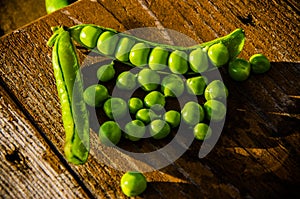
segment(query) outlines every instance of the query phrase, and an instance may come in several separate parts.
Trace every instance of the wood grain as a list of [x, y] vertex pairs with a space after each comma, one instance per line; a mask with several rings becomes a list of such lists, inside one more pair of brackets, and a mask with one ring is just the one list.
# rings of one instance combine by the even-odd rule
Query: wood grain
[[[10, 95], [18, 102], [30, 120], [43, 136], [50, 140], [54, 147], [47, 150], [58, 150], [58, 156], [63, 156], [64, 135], [59, 104], [51, 64], [51, 49], [45, 45], [51, 34], [50, 27], [60, 24], [70, 26], [81, 23], [92, 23], [122, 31], [136, 28], [153, 26], [162, 29], [166, 28], [178, 31], [201, 43], [225, 35], [239, 26], [245, 29], [247, 40], [241, 56], [248, 59], [253, 53], [265, 53], [272, 62], [272, 69], [264, 75], [253, 75], [246, 81], [241, 83], [235, 82], [229, 78], [225, 68], [220, 70], [229, 91], [227, 119], [220, 140], [210, 154], [202, 160], [197, 157], [201, 142], [194, 142], [184, 155], [171, 165], [158, 171], [145, 173], [150, 183], [142, 198], [202, 198], [279, 198], [291, 196], [297, 193], [299, 183], [299, 153], [299, 109], [300, 105], [299, 80], [300, 75], [299, 44], [299, 10], [293, 1], [249, 1], [242, 2], [233, 0], [228, 2], [216, 1], [177, 1], [173, 0], [163, 1], [141, 0], [93, 1], [83, 0], [43, 18], [0, 39], [0, 70], [1, 78]], [[92, 132], [92, 150], [88, 162], [81, 166], [70, 165], [74, 176], [79, 176], [82, 185], [90, 191], [89, 197], [102, 198], [125, 198], [119, 187], [119, 181], [123, 172], [112, 169], [98, 158], [97, 139], [96, 134]], [[133, 143], [132, 148], [147, 151], [163, 146], [162, 142], [157, 144], [151, 143]], [[78, 47], [79, 58], [83, 61], [87, 53]], [[108, 158], [101, 153], [101, 158]]]

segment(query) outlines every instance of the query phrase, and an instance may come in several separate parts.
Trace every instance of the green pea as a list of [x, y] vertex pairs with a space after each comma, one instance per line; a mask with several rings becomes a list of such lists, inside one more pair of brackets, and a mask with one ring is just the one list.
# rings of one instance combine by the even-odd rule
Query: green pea
[[215, 80], [208, 84], [208, 85], [205, 90], [204, 95], [206, 100], [215, 99], [223, 99], [227, 97], [228, 95], [228, 91], [226, 87], [222, 81], [218, 80]]
[[195, 125], [200, 122], [203, 121], [204, 117], [205, 116], [204, 111], [201, 105], [195, 102], [191, 101], [185, 104], [181, 112], [182, 118], [185, 123], [189, 125]]
[[150, 46], [148, 44], [144, 43], [138, 43], [134, 45], [130, 51], [129, 55], [129, 59], [130, 61], [134, 66], [141, 67], [145, 66], [147, 64], [148, 58], [150, 51]]
[[165, 96], [168, 97], [177, 97], [181, 96], [184, 91], [184, 83], [182, 79], [178, 75], [174, 74], [170, 74], [170, 75], [165, 76], [162, 81], [161, 85], [161, 89]]
[[270, 68], [271, 66], [270, 62], [265, 55], [261, 54], [253, 54], [255, 55], [251, 56], [249, 60], [253, 73], [255, 73], [259, 74], [267, 72]]
[[81, 30], [80, 35], [80, 40], [86, 47], [91, 48], [91, 49], [96, 47], [98, 38], [102, 31], [98, 28], [93, 26], [86, 26]]
[[117, 60], [126, 62], [129, 61], [129, 55], [130, 51], [133, 46], [135, 42], [135, 41], [127, 37], [122, 37], [119, 41], [119, 42], [116, 49], [115, 56]]
[[103, 103], [109, 96], [108, 91], [105, 86], [98, 84], [94, 84], [96, 85], [92, 85], [85, 89], [84, 93], [83, 94], [84, 101], [89, 105], [93, 107], [100, 107]]
[[229, 66], [228, 71], [231, 78], [237, 81], [243, 81], [247, 79], [249, 77], [251, 69], [250, 63], [246, 60], [241, 58], [237, 58], [235, 59], [229, 63]]
[[125, 138], [130, 140], [133, 141], [137, 141], [141, 139], [145, 134], [146, 132], [146, 128], [143, 122], [139, 120], [133, 120], [125, 125]]
[[128, 104], [130, 113], [132, 114], [136, 114], [137, 111], [143, 108], [143, 101], [141, 99], [134, 97], [135, 98], [130, 98]]
[[215, 100], [208, 100], [208, 101], [204, 103], [204, 108], [206, 115], [207, 119], [213, 121], [213, 122], [217, 122], [221, 121], [225, 118], [226, 112], [226, 107], [222, 102]]
[[165, 103], [165, 98], [163, 94], [157, 91], [153, 91], [151, 92], [145, 96], [144, 101], [145, 106], [152, 109], [156, 111], [158, 111], [162, 110], [165, 105], [166, 101]]
[[171, 111], [167, 111], [164, 115], [163, 118], [166, 122], [170, 123], [169, 124], [172, 128], [176, 128], [178, 125], [179, 127], [179, 125], [181, 121], [181, 117], [180, 113], [174, 110], [169, 110]]
[[104, 31], [100, 36], [97, 43], [97, 47], [99, 51], [105, 55], [109, 56], [113, 55], [119, 38], [117, 34], [113, 32], [109, 31]]
[[195, 72], [200, 73], [206, 71], [208, 68], [208, 60], [206, 52], [201, 48], [197, 48], [199, 49], [194, 50], [190, 53], [189, 58], [190, 68]]
[[104, 65], [100, 67], [99, 68], [97, 71], [97, 75], [96, 73], [98, 80], [99, 80], [103, 82], [106, 82], [110, 80], [114, 77], [115, 73], [115, 70], [113, 66], [113, 63], [105, 65]]
[[137, 111], [136, 115], [136, 119], [141, 121], [145, 124], [148, 124], [155, 119], [158, 118], [158, 115], [156, 114], [155, 113], [153, 110], [149, 109], [141, 109]]
[[119, 126], [116, 122], [112, 121], [107, 121], [101, 125], [99, 131], [99, 138], [101, 143], [107, 146], [111, 146], [113, 143], [113, 145], [117, 145], [121, 138], [122, 132], [121, 134], [121, 130]]
[[188, 64], [187, 59], [188, 61], [188, 56], [185, 52], [177, 50], [176, 50], [172, 52], [169, 57], [168, 63], [170, 71], [177, 74], [185, 74], [188, 70]]
[[138, 75], [137, 79], [142, 88], [146, 91], [151, 91], [156, 89], [160, 83], [160, 76], [157, 72], [147, 68], [143, 69], [138, 73]]
[[222, 43], [218, 43], [213, 45], [208, 49], [208, 56], [214, 66], [218, 67], [224, 65], [228, 62], [229, 58], [229, 52], [226, 46]]
[[197, 76], [199, 77], [194, 77], [187, 79], [186, 84], [188, 93], [194, 95], [202, 95], [204, 92], [206, 85], [207, 79], [203, 76]]
[[207, 139], [212, 135], [212, 131], [210, 127], [207, 124], [203, 123], [200, 123], [196, 124], [193, 130], [194, 135], [197, 140], [203, 140]]
[[103, 108], [106, 115], [111, 119], [119, 119], [125, 116], [128, 110], [127, 103], [121, 98], [113, 97], [115, 98], [111, 98], [105, 101]]
[[152, 121], [150, 125], [150, 132], [151, 136], [155, 139], [162, 139], [168, 136], [171, 130], [169, 125], [166, 121], [159, 119]]
[[131, 90], [135, 88], [136, 86], [136, 76], [132, 73], [129, 71], [124, 71], [126, 72], [122, 72], [118, 77], [116, 82], [116, 86], [120, 89], [127, 90]]
[[136, 196], [142, 193], [146, 190], [147, 184], [147, 183], [146, 179], [143, 174], [139, 172], [129, 171], [124, 174], [121, 179], [121, 188], [123, 192], [126, 196], [131, 197]]
[[165, 49], [161, 47], [158, 46], [153, 49], [152, 50], [149, 57], [149, 67], [153, 70], [164, 70], [166, 68], [167, 64], [168, 56], [169, 56], [169, 52]]

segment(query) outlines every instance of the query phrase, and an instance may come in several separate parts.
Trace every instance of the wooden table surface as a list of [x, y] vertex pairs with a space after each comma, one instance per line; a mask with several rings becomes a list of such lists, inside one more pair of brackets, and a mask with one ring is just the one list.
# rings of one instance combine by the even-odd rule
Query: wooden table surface
[[[243, 2], [235, 0], [224, 1], [210, 0], [206, 1], [192, 0], [179, 1], [175, 0], [82, 0], [54, 13], [41, 18], [11, 33], [0, 38], [0, 169], [0, 198], [125, 198], [118, 184], [123, 173], [104, 164], [91, 154], [86, 164], [78, 166], [67, 163], [63, 155], [64, 135], [59, 102], [51, 62], [51, 48], [47, 47], [46, 43], [52, 33], [50, 27], [62, 24], [68, 26], [84, 23], [96, 24], [122, 31], [143, 27], [155, 27], [172, 29], [190, 37], [199, 43], [225, 35], [239, 27], [244, 28], [246, 35], [246, 44], [240, 56], [247, 59], [254, 53], [264, 53], [271, 61], [272, 69], [264, 75], [252, 75], [246, 82], [236, 82], [229, 78], [226, 70], [222, 69], [223, 79], [229, 89], [228, 110], [224, 129], [218, 142], [210, 154], [202, 159], [198, 159], [198, 152], [201, 142], [193, 142], [189, 149], [174, 163], [157, 171], [144, 173], [149, 182], [147, 190], [139, 197], [144, 198], [291, 198], [299, 193], [300, 181], [300, 136], [299, 132], [300, 110], [300, 91], [299, 16], [300, 4], [295, 0], [265, 0], [261, 1], [249, 0]], [[81, 60], [85, 57], [83, 49], [77, 49]], [[155, 148], [151, 143], [146, 146]]]

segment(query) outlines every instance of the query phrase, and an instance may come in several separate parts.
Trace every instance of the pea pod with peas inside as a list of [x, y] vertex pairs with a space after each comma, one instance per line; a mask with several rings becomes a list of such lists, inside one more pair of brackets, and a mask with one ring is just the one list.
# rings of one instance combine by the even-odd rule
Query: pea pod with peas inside
[[53, 29], [54, 33], [48, 42], [48, 46], [53, 46], [52, 57], [53, 67], [57, 90], [60, 101], [62, 114], [62, 119], [65, 131], [65, 143], [64, 150], [66, 158], [69, 162], [76, 164], [82, 164], [86, 162], [89, 154], [89, 120], [86, 105], [83, 99], [83, 85], [80, 71], [80, 67], [72, 40], [71, 41], [70, 33], [62, 27]]
[[117, 32], [116, 30], [90, 24], [81, 24], [69, 28], [69, 31], [73, 39], [81, 45], [89, 49], [127, 64], [137, 67], [143, 67], [147, 65], [153, 70], [163, 70], [167, 67], [170, 72], [180, 74], [193, 74], [210, 70], [210, 63], [217, 67], [227, 64], [230, 60], [236, 57], [241, 51], [244, 45], [244, 40], [245, 38], [244, 31], [240, 28], [225, 36], [205, 43], [189, 47], [175, 46], [152, 42], [128, 34]]

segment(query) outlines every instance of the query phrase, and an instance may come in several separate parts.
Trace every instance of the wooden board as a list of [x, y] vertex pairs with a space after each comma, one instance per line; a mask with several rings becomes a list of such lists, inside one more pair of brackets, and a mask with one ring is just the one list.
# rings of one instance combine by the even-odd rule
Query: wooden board
[[[245, 30], [247, 39], [241, 56], [247, 59], [254, 53], [263, 53], [272, 61], [272, 69], [265, 75], [252, 75], [246, 82], [238, 83], [230, 79], [225, 69], [221, 71], [225, 82], [229, 89], [228, 110], [225, 126], [219, 141], [211, 153], [203, 159], [197, 158], [201, 142], [194, 142], [184, 155], [171, 165], [160, 170], [144, 174], [150, 182], [148, 188], [140, 197], [149, 198], [222, 198], [279, 198], [291, 196], [297, 193], [300, 177], [299, 166], [299, 115], [300, 99], [299, 30], [299, 5], [293, 1], [234, 1], [178, 1], [174, 0], [162, 1], [127, 0], [111, 1], [94, 1], [82, 0], [70, 6], [38, 20], [10, 34], [0, 38], [0, 68], [2, 91], [10, 103], [12, 98], [15, 104], [12, 109], [21, 110], [25, 121], [32, 123], [29, 127], [34, 135], [34, 140], [41, 142], [44, 147], [46, 146], [44, 139], [48, 140], [47, 153], [54, 154], [53, 161], [61, 167], [65, 167], [73, 185], [63, 184], [71, 190], [79, 185], [78, 192], [72, 193], [80, 197], [111, 198], [123, 198], [119, 185], [119, 181], [123, 173], [103, 164], [96, 156], [96, 148], [92, 148], [92, 153], [87, 163], [81, 166], [68, 165], [63, 159], [64, 132], [61, 120], [60, 108], [51, 63], [51, 49], [45, 45], [52, 33], [50, 27], [60, 24], [70, 26], [81, 23], [91, 23], [123, 31], [141, 27], [149, 27], [168, 28], [183, 33], [200, 43], [222, 36], [239, 27]], [[49, 181], [33, 192], [41, 195], [43, 191], [62, 193]], [[8, 180], [5, 185], [1, 183], [1, 189], [7, 197], [12, 192], [11, 198], [18, 197], [18, 191], [10, 191], [14, 185]], [[10, 124], [7, 112], [1, 109], [4, 125]], [[37, 160], [28, 150], [22, 150], [23, 156]], [[7, 167], [8, 161], [3, 161], [0, 166], [7, 172], [14, 172]], [[82, 49], [77, 50], [82, 62], [86, 55]], [[18, 131], [4, 132], [1, 126], [1, 132], [13, 137]], [[15, 139], [12, 143], [17, 146], [21, 145], [19, 140]], [[150, 144], [143, 148], [153, 149], [157, 146]], [[2, 143], [9, 143], [6, 137]], [[28, 144], [34, 148], [34, 144]], [[14, 154], [12, 149], [9, 153]]]

